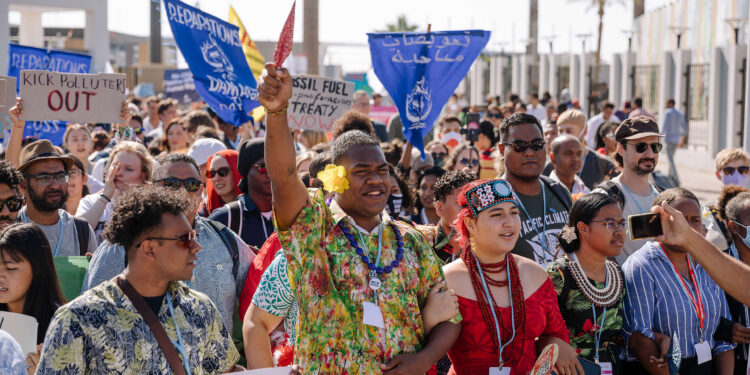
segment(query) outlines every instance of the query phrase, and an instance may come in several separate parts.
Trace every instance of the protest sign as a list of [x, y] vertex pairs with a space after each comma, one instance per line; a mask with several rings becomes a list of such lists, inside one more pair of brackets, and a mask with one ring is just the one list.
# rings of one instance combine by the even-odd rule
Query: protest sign
[[[57, 72], [72, 73], [90, 73], [91, 62], [92, 58], [88, 55], [58, 50], [50, 50], [14, 44], [9, 44], [9, 59], [8, 76], [19, 78], [21, 70], [45, 70]], [[18, 85], [15, 90], [19, 90]]]
[[206, 103], [225, 121], [235, 126], [239, 126], [251, 120], [250, 111], [259, 105], [257, 98], [257, 85], [243, 52], [238, 28], [233, 25], [178, 0], [164, 0], [166, 15], [177, 44], [193, 75], [195, 88]]
[[9, 109], [15, 105], [16, 97], [16, 79], [13, 77], [8, 77], [0, 76], [0, 112], [4, 113], [8, 113]]
[[34, 317], [27, 315], [4, 311], [0, 311], [0, 329], [1, 329], [9, 333], [19, 344], [24, 354], [36, 353], [36, 346], [38, 323]]
[[431, 129], [445, 103], [468, 72], [471, 66], [489, 40], [490, 32], [481, 30], [469, 30], [467, 31], [454, 31], [419, 33], [390, 33], [368, 34], [373, 68], [375, 73], [386, 89], [398, 108], [405, 138], [424, 154], [423, 138]]
[[61, 73], [38, 70], [23, 70], [20, 75], [20, 82], [21, 96], [24, 100], [24, 120], [38, 121], [55, 120], [83, 122], [111, 123], [119, 121], [122, 103], [126, 98], [126, 74], [87, 74]]
[[354, 84], [351, 82], [335, 80], [328, 78], [302, 75], [293, 77], [293, 89], [292, 96], [289, 101], [289, 106], [287, 111], [288, 123], [290, 127], [298, 129], [305, 129], [330, 132], [335, 120], [351, 109]]
[[193, 76], [189, 69], [175, 69], [173, 70], [165, 70], [164, 75], [164, 96], [167, 98], [172, 98], [176, 100], [181, 104], [189, 104], [193, 102], [200, 102], [201, 98], [195, 89]]

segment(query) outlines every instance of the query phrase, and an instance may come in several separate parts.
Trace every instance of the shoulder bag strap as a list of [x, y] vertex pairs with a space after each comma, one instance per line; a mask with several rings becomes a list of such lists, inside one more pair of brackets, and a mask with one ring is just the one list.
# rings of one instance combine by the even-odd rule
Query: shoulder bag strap
[[166, 358], [173, 372], [178, 375], [186, 375], [186, 371], [174, 345], [169, 338], [165, 329], [154, 313], [142, 297], [122, 275], [115, 276], [115, 281], [120, 288], [133, 304], [138, 312], [150, 328]]

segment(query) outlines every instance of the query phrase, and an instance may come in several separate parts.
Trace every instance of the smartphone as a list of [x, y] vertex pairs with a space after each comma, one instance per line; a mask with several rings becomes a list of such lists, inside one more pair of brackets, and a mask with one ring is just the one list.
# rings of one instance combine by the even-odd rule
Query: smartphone
[[471, 142], [477, 142], [480, 130], [479, 126], [480, 118], [480, 113], [467, 113], [467, 123], [465, 133], [467, 136], [467, 140]]
[[630, 238], [632, 240], [651, 238], [662, 235], [663, 233], [659, 214], [650, 213], [648, 214], [630, 215], [628, 219]]

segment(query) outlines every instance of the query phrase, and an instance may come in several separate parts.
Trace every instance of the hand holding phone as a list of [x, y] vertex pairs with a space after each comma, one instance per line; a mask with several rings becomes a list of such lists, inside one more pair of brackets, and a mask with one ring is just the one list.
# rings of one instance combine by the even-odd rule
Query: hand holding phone
[[660, 218], [659, 214], [651, 213], [646, 214], [630, 215], [628, 219], [630, 239], [635, 240], [657, 237], [663, 234]]

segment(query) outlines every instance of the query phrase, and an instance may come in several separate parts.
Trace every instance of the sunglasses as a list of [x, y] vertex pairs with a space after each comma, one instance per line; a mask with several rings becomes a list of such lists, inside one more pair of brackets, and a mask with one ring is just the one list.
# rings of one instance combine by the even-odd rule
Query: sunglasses
[[259, 173], [263, 174], [267, 174], [267, 170], [266, 165], [265, 163], [260, 163], [252, 165], [257, 168]]
[[645, 142], [634, 143], [636, 153], [644, 153], [650, 145], [651, 150], [655, 153], [659, 153], [662, 150], [663, 146], [661, 143], [653, 143], [649, 144]]
[[750, 167], [746, 166], [741, 166], [736, 168], [734, 167], [726, 167], [722, 168], [722, 172], [723, 171], [725, 175], [733, 175], [736, 169], [738, 173], [742, 175], [746, 175], [750, 171]]
[[470, 160], [466, 158], [463, 158], [459, 160], [459, 163], [463, 165], [467, 165], [471, 164], [473, 166], [478, 166], [479, 164], [479, 160], [477, 159], [472, 159], [470, 162]]
[[541, 151], [546, 143], [542, 138], [538, 138], [529, 142], [518, 140], [508, 143], [502, 143], [507, 146], [511, 146], [514, 151], [518, 153], [524, 153], [529, 147], [534, 151]]
[[208, 178], [215, 178], [216, 176], [217, 175], [221, 177], [225, 177], [229, 175], [232, 171], [229, 167], [222, 167], [216, 170], [207, 170], [206, 174]]
[[615, 133], [607, 133], [605, 137], [607, 138], [614, 139], [615, 137]]
[[60, 184], [64, 184], [68, 182], [69, 178], [69, 174], [66, 172], [61, 172], [53, 174], [46, 173], [42, 173], [34, 175], [24, 175], [24, 177], [34, 179], [42, 186], [48, 186], [52, 184], [53, 180]]
[[489, 113], [486, 116], [489, 118], [502, 118], [502, 114], [498, 113], [497, 114]]
[[0, 200], [0, 211], [2, 211], [3, 207], [7, 207], [8, 208], [10, 212], [16, 212], [20, 210], [23, 206], [24, 204], [24, 199], [19, 197], [11, 197], [5, 200]]
[[196, 230], [193, 230], [176, 238], [158, 237], [149, 237], [145, 240], [168, 240], [175, 241], [185, 250], [189, 250], [191, 242], [197, 240], [197, 234]]
[[199, 190], [202, 184], [200, 180], [195, 178], [180, 179], [172, 177], [168, 177], [154, 181], [156, 183], [161, 182], [165, 188], [172, 190], [177, 190], [183, 187], [188, 193], [193, 193]]
[[447, 153], [445, 152], [434, 152], [430, 154], [433, 158], [434, 159], [444, 159], [447, 155]]

